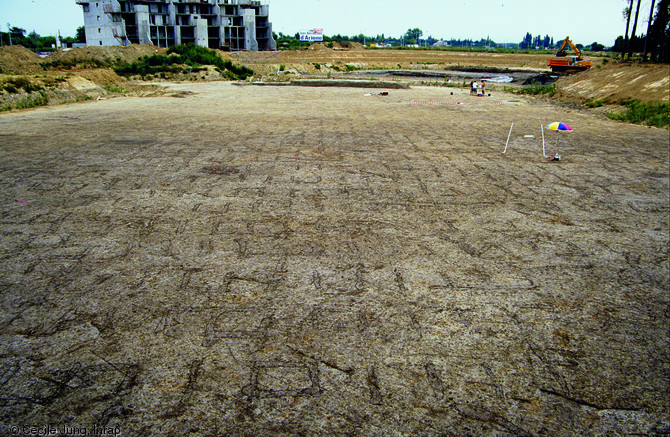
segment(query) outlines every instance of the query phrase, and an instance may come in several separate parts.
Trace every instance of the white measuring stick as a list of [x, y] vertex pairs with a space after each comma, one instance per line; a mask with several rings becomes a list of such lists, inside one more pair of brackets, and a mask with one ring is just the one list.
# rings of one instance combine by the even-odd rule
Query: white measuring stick
[[508, 136], [505, 148], [503, 152], [502, 151], [502, 155], [506, 155], [505, 154], [507, 150], [508, 145], [512, 130], [514, 122], [513, 124], [512, 122]]
[[541, 125], [542, 135], [542, 149], [543, 157], [547, 157], [545, 153], [545, 145], [544, 136], [543, 125]]

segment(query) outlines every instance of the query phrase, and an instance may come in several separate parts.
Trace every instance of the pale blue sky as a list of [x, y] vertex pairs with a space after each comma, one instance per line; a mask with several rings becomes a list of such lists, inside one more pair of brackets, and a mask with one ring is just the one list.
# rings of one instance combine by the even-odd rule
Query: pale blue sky
[[[439, 38], [477, 39], [488, 36], [496, 42], [520, 42], [527, 31], [534, 35], [548, 35], [557, 40], [569, 36], [577, 43], [589, 44], [596, 41], [608, 46], [625, 31], [625, 23], [621, 13], [628, 1], [622, 0], [568, 0], [550, 1], [508, 0], [417, 0], [411, 1], [387, 0], [383, 2], [367, 0], [265, 0], [270, 6], [270, 17], [275, 32], [292, 33], [313, 28], [323, 28], [326, 35], [342, 34], [352, 36], [360, 33], [400, 37], [407, 29], [417, 27], [424, 31], [424, 35]], [[59, 30], [63, 36], [73, 36], [77, 27], [83, 25], [83, 13], [74, 0], [0, 0], [0, 29], [7, 31], [7, 23], [43, 35], [55, 35]], [[651, 0], [643, 0], [641, 8], [637, 34], [646, 33]]]

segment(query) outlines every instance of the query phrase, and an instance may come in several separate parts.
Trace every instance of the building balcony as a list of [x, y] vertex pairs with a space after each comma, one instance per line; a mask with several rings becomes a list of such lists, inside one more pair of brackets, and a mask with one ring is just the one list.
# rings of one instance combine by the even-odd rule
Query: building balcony
[[121, 13], [121, 7], [117, 4], [103, 4], [103, 12], [107, 14], [116, 14]]

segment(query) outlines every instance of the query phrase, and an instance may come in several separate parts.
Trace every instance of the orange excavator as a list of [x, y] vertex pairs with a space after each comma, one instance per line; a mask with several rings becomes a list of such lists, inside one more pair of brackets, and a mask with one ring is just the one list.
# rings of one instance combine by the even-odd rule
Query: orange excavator
[[[557, 52], [555, 58], [549, 59], [547, 65], [549, 65], [553, 73], [562, 74], [569, 74], [590, 69], [592, 66], [592, 62], [590, 59], [581, 57], [581, 52], [567, 36], [562, 45]], [[565, 50], [568, 45], [571, 47], [575, 54], [568, 56]]]

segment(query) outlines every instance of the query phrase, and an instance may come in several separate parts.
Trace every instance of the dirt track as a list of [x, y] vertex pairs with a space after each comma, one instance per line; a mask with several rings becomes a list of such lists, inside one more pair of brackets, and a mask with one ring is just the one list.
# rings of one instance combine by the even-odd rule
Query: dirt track
[[[362, 89], [235, 86], [229, 83], [172, 84], [176, 97], [121, 98], [0, 115], [0, 179], [2, 198], [2, 332], [0, 367], [2, 435], [16, 425], [117, 426], [124, 435], [552, 435], [659, 434], [670, 431], [668, 335], [668, 131], [614, 122], [501, 93], [478, 99], [447, 88], [389, 89], [389, 96], [365, 96]], [[540, 125], [561, 120], [576, 130], [559, 138], [547, 132], [547, 152], [563, 154], [560, 164], [542, 158]], [[515, 122], [507, 155], [501, 156], [511, 123]]]

